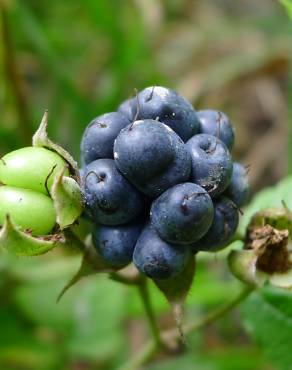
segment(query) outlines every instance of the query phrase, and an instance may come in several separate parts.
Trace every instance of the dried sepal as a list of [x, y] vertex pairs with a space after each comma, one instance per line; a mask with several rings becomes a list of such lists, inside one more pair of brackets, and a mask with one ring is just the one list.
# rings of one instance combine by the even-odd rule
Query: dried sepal
[[240, 280], [248, 284], [260, 287], [267, 283], [277, 287], [292, 289], [292, 255], [291, 246], [288, 241], [291, 236], [291, 219], [290, 211], [285, 210], [267, 210], [256, 213], [247, 228], [244, 249], [240, 251], [231, 251], [228, 259], [231, 272]]
[[262, 227], [266, 225], [269, 225], [276, 229], [281, 230], [288, 230], [290, 235], [292, 235], [292, 213], [284, 203], [282, 209], [271, 208], [260, 211], [254, 214], [247, 228], [247, 233], [257, 227]]

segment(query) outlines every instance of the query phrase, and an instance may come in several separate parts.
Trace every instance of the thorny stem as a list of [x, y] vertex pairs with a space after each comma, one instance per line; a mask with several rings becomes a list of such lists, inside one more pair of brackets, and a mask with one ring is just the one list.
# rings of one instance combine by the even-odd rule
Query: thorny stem
[[[239, 292], [240, 293], [224, 305], [208, 313], [203, 317], [196, 321], [185, 326], [184, 329], [185, 334], [189, 334], [197, 330], [199, 330], [211, 324], [219, 319], [231, 311], [236, 307], [250, 295], [254, 288], [250, 286], [245, 285], [243, 289]], [[147, 363], [158, 353], [161, 348], [154, 340], [149, 340], [151, 341], [147, 342], [140, 352], [139, 352], [117, 370], [137, 370]], [[172, 329], [163, 333], [162, 332], [162, 337], [165, 342], [168, 343], [174, 340], [177, 340], [179, 335], [176, 329]]]

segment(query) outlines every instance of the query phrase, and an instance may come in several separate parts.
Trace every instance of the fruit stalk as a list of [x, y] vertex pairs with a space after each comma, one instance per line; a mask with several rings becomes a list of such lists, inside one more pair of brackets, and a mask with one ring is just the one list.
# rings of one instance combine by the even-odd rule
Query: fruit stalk
[[[184, 327], [184, 333], [189, 334], [196, 331], [206, 327], [216, 321], [222, 317], [227, 314], [235, 308], [249, 296], [254, 290], [254, 288], [248, 285], [244, 285], [240, 291], [235, 297], [225, 304], [206, 314], [206, 315], [194, 322], [189, 324]], [[138, 369], [145, 364], [150, 362], [153, 358], [159, 351], [162, 348], [156, 344], [155, 341], [151, 340], [145, 344], [141, 350], [127, 362], [117, 370], [134, 370]], [[161, 337], [165, 343], [170, 343], [179, 338], [179, 334], [176, 327], [172, 329], [161, 333]]]
[[[249, 285], [244, 285], [241, 291], [232, 299], [224, 305], [215, 309], [204, 316], [198, 320], [188, 324], [184, 328], [184, 334], [188, 334], [205, 327], [216, 321], [231, 311], [236, 307], [243, 301], [253, 292], [254, 288]], [[168, 331], [163, 334], [163, 338], [167, 341], [169, 341], [177, 338], [178, 333], [176, 328]]]
[[146, 315], [153, 338], [156, 348], [160, 348], [162, 346], [162, 342], [160, 333], [154, 313], [153, 308], [151, 304], [148, 287], [146, 278], [142, 277], [141, 278], [138, 287], [139, 292], [142, 302], [143, 303]]

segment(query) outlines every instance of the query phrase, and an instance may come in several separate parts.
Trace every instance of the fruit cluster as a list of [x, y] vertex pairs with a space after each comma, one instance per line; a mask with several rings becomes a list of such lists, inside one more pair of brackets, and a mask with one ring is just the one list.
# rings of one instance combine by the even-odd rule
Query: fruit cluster
[[116, 112], [105, 114], [94, 119], [85, 130], [81, 143], [82, 175], [82, 183], [87, 215], [95, 224], [93, 239], [96, 249], [106, 262], [116, 268], [121, 268], [133, 261], [137, 268], [149, 277], [156, 279], [162, 279], [172, 277], [182, 272], [192, 254], [201, 251], [217, 251], [223, 248], [230, 242], [237, 228], [239, 219], [238, 210], [247, 201], [249, 189], [245, 168], [238, 163], [233, 163], [230, 153], [234, 143], [234, 130], [230, 121], [224, 113], [213, 110], [204, 110], [197, 112], [187, 100], [171, 89], [157, 86], [144, 89], [137, 96], [122, 103]]

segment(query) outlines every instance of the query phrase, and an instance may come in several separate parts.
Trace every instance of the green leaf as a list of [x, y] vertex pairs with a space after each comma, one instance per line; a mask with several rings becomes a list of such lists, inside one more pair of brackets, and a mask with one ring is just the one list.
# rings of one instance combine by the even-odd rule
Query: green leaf
[[195, 257], [190, 257], [188, 264], [182, 273], [179, 275], [169, 279], [158, 280], [154, 280], [154, 282], [164, 295], [172, 307], [173, 312], [176, 323], [181, 336], [181, 340], [185, 341], [184, 334], [182, 329], [183, 311], [183, 306], [187, 297], [187, 295], [192, 285], [194, 277], [195, 271]]
[[13, 278], [20, 282], [35, 283], [41, 283], [46, 284], [50, 280], [56, 279], [65, 280], [79, 268], [81, 259], [80, 253], [76, 254], [68, 255], [66, 248], [61, 251], [57, 251], [57, 259], [55, 253], [48, 254], [34, 258], [18, 258], [12, 255], [9, 255], [10, 259], [6, 262], [7, 268], [9, 268], [10, 273]]
[[278, 289], [273, 287], [268, 286], [263, 289], [262, 289], [261, 293], [265, 300], [270, 304], [274, 306], [283, 313], [283, 314], [292, 319], [292, 294], [282, 289]]
[[56, 211], [57, 222], [62, 230], [70, 226], [80, 217], [82, 213], [83, 207], [82, 197], [80, 188], [77, 182], [72, 178], [64, 176], [64, 172], [57, 177], [56, 177], [51, 191], [51, 195], [54, 202], [54, 206]]
[[90, 358], [88, 359], [105, 358], [112, 360], [122, 350], [127, 346], [123, 329], [123, 322], [126, 318], [125, 299], [126, 288], [109, 280], [106, 276], [99, 275], [84, 284], [82, 289], [75, 294], [73, 305], [74, 324], [72, 327], [72, 333], [68, 341], [68, 351], [76, 356]]
[[292, 1], [290, 0], [279, 0], [279, 1], [285, 8], [287, 13], [292, 20]]
[[0, 334], [0, 368], [6, 370], [19, 369], [42, 370], [49, 370], [61, 366], [58, 362], [61, 358], [61, 349], [56, 346], [45, 338], [40, 336], [37, 336], [33, 330], [28, 330], [27, 324], [23, 322], [23, 317], [15, 316], [15, 307], [11, 305], [0, 309], [0, 325], [1, 329]]
[[19, 230], [13, 223], [8, 214], [4, 225], [0, 231], [0, 242], [1, 248], [5, 249], [9, 252], [14, 254], [18, 256], [34, 256], [38, 255], [43, 254], [65, 243], [65, 239], [63, 234], [59, 234], [48, 236], [44, 238], [37, 238], [30, 235]]
[[176, 370], [180, 369], [187, 370], [240, 370], [263, 369], [267, 368], [259, 351], [242, 343], [240, 346], [232, 345], [227, 346], [222, 344], [210, 346], [207, 341], [204, 347], [197, 351], [192, 348], [184, 354], [168, 359], [169, 358], [163, 359], [147, 366], [145, 370]]
[[[255, 293], [242, 305], [242, 312], [247, 329], [251, 335], [262, 347], [265, 355], [272, 361], [277, 369], [282, 370], [292, 369], [291, 360], [292, 326], [292, 317], [291, 313], [292, 301], [292, 297], [291, 293], [276, 293], [276, 291], [269, 290], [267, 291], [264, 289], [261, 294]], [[288, 309], [285, 307], [287, 304], [290, 308]]]
[[192, 354], [190, 354], [190, 353], [185, 355], [176, 357], [171, 359], [167, 359], [163, 361], [159, 361], [146, 367], [146, 370], [176, 370], [180, 369], [187, 370], [194, 370], [194, 364], [196, 364], [195, 370], [214, 370], [213, 366], [210, 363], [209, 365], [205, 363], [201, 362], [198, 363], [198, 359]]
[[78, 358], [103, 361], [110, 360], [125, 347], [122, 323], [126, 314], [125, 300], [126, 288], [109, 280], [106, 276], [100, 275], [83, 282], [79, 288], [70, 290], [61, 302], [56, 304], [56, 297], [63, 283], [64, 277], [51, 278], [44, 282], [32, 281], [18, 286], [14, 291], [14, 299], [18, 312], [22, 312], [25, 318], [39, 327], [53, 332], [58, 338], [62, 338], [62, 350], [72, 358]]

